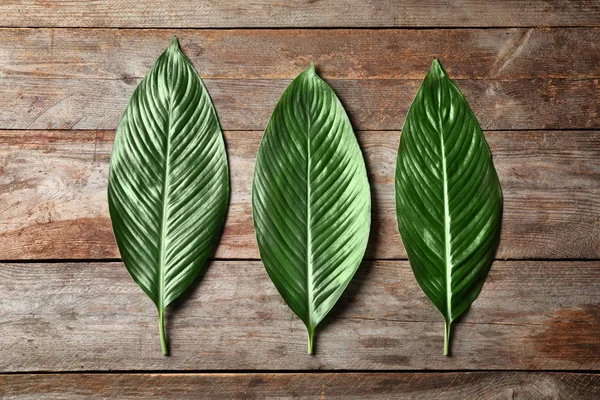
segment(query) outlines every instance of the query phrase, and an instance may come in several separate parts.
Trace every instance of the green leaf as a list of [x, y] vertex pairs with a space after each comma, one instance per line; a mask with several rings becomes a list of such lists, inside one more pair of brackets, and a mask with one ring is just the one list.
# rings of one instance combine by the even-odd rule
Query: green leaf
[[450, 328], [453, 321], [467, 310], [480, 291], [492, 263], [500, 236], [502, 208], [502, 192], [485, 138], [465, 98], [447, 76], [435, 59], [410, 108], [403, 127], [397, 159], [395, 182], [396, 194], [396, 208], [399, 230], [418, 284], [444, 317], [446, 321], [444, 354], [449, 355]]
[[170, 44], [135, 90], [118, 127], [111, 157], [108, 190], [109, 210], [117, 243], [124, 263], [133, 279], [155, 303], [158, 309], [162, 353], [167, 354], [163, 320], [165, 308], [182, 294], [199, 274], [220, 237], [228, 202], [228, 168], [223, 138], [216, 114], [208, 94], [193, 66], [181, 51], [175, 36]]
[[287, 88], [276, 106], [263, 136], [257, 156], [253, 184], [253, 218], [261, 257], [269, 276], [288, 305], [304, 322], [308, 331], [308, 353], [312, 354], [312, 342], [314, 329], [335, 304], [357, 270], [366, 249], [370, 226], [370, 192], [364, 160], [346, 112], [334, 92], [315, 72], [312, 65], [299, 75]]

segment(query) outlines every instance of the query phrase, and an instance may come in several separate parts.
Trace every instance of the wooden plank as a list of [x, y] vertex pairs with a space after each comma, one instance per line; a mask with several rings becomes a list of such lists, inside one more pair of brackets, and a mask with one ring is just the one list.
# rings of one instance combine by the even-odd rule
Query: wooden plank
[[[321, 31], [278, 30], [254, 31], [181, 31], [182, 41], [187, 53], [199, 68], [215, 103], [223, 128], [230, 130], [263, 130], [274, 106], [290, 79], [315, 59], [347, 108], [355, 128], [366, 130], [400, 129], [404, 116], [433, 57], [438, 55], [467, 97], [484, 129], [563, 129], [596, 128], [600, 127], [600, 66], [596, 41], [599, 29], [540, 29], [412, 31], [333, 30]], [[167, 43], [169, 31], [118, 30], [4, 29], [0, 31], [0, 69], [4, 98], [0, 111], [0, 129], [114, 129], [133, 90]]]
[[18, 0], [5, 0], [0, 4], [1, 26], [35, 27], [50, 26], [73, 27], [177, 27], [200, 28], [214, 27], [225, 28], [254, 27], [388, 27], [541, 26], [600, 25], [600, 7], [595, 0], [583, 0], [571, 2], [532, 0], [521, 1], [467, 0], [453, 1], [441, 0], [424, 2], [417, 0], [399, 2], [392, 0], [373, 1], [361, 0], [305, 0], [290, 2], [278, 2], [270, 0], [237, 0], [209, 2], [198, 0], [174, 3], [164, 0], [147, 0], [134, 6], [121, 0], [99, 0], [87, 2], [75, 2], [68, 0], [46, 0], [42, 2]]
[[231, 399], [235, 398], [252, 399], [319, 399], [361, 400], [396, 399], [461, 400], [471, 398], [484, 399], [559, 399], [596, 400], [600, 395], [600, 375], [584, 373], [511, 372], [454, 372], [450, 373], [298, 373], [280, 374], [276, 373], [210, 374], [98, 374], [0, 375], [0, 396], [5, 399], [89, 399], [91, 395], [96, 399], [137, 399], [158, 396], [162, 399]]
[[[102, 259], [120, 257], [114, 241], [107, 209], [106, 190], [109, 158], [114, 131], [0, 131], [0, 222], [0, 259]], [[487, 132], [486, 136], [492, 151], [504, 194], [504, 212], [502, 238], [497, 257], [514, 259], [529, 258], [600, 258], [600, 246], [600, 131], [518, 131], [514, 132]], [[407, 258], [396, 229], [393, 178], [397, 147], [400, 134], [396, 131], [382, 132], [369, 131], [357, 133], [367, 162], [373, 196], [372, 217], [372, 234], [366, 257], [380, 259]], [[262, 132], [225, 132], [230, 165], [231, 195], [228, 220], [215, 258], [259, 259], [251, 217], [250, 189], [255, 156]]]
[[[283, 30], [179, 30], [175, 32], [185, 53], [205, 79], [290, 79], [314, 61], [324, 79], [422, 79], [429, 68], [433, 58], [439, 58], [447, 71], [454, 79], [506, 79], [567, 78], [571, 79], [600, 78], [600, 50], [596, 39], [600, 36], [600, 28], [580, 28], [514, 29], [352, 30], [344, 29], [322, 30], [287, 29]], [[168, 44], [174, 32], [170, 30], [60, 29], [0, 29], [0, 70], [3, 77], [33, 78], [130, 79], [143, 77]]]
[[0, 264], [0, 275], [3, 287], [0, 293], [0, 371], [177, 370], [266, 369], [270, 370], [333, 369], [355, 370], [494, 369], [595, 370], [600, 362], [600, 261], [582, 262], [495, 262], [480, 295], [465, 318], [453, 325], [452, 357], [443, 356], [443, 319], [421, 292], [406, 261], [364, 262], [338, 304], [317, 331], [315, 356], [306, 355], [306, 328], [284, 303], [259, 261], [213, 262], [200, 284], [186, 296], [186, 300], [169, 309], [167, 321], [172, 356], [165, 357], [160, 353], [156, 309], [140, 288], [136, 286], [120, 263], [89, 263]]
[[[483, 129], [490, 130], [566, 129], [592, 129], [600, 127], [600, 84], [598, 79], [519, 79], [515, 80], [464, 80], [456, 82], [469, 102]], [[72, 79], [16, 78], [2, 78], [3, 100], [0, 110], [0, 129], [115, 129], [130, 97], [139, 79]], [[410, 104], [420, 85], [420, 80], [375, 80], [333, 80], [329, 81], [345, 106], [355, 129], [364, 130], [399, 130]], [[205, 79], [205, 84], [213, 99], [223, 130], [263, 130], [275, 105], [288, 84], [288, 80]]]

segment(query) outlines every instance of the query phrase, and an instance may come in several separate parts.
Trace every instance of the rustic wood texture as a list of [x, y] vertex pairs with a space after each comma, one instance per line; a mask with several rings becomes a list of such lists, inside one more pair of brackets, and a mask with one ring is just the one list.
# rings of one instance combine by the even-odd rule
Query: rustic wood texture
[[251, 27], [420, 27], [469, 26], [566, 26], [589, 25], [598, 26], [600, 22], [600, 5], [594, 0], [565, 1], [517, 0], [494, 1], [462, 0], [456, 1], [440, 0], [426, 1], [413, 0], [400, 2], [393, 0], [368, 1], [364, 0], [309, 0], [287, 1], [260, 0], [248, 1], [244, 0], [214, 1], [191, 0], [174, 3], [166, 0], [147, 0], [134, 4], [121, 0], [101, 0], [82, 2], [67, 0], [47, 0], [41, 1], [5, 0], [0, 4], [1, 26], [122, 27], [187, 27], [200, 28], [213, 27], [228, 28]]
[[512, 372], [470, 372], [466, 373], [377, 373], [369, 374], [347, 373], [299, 373], [279, 374], [275, 373], [211, 374], [184, 373], [176, 374], [124, 374], [16, 375], [0, 376], [0, 395], [4, 399], [89, 399], [91, 395], [96, 399], [135, 399], [159, 396], [163, 399], [231, 399], [235, 398], [254, 399], [319, 399], [362, 400], [366, 399], [459, 400], [475, 398], [482, 400], [523, 399], [533, 400], [552, 399], [596, 400], [600, 395], [600, 375], [584, 373]]
[[[598, 128], [600, 124], [600, 71], [596, 39], [600, 29], [524, 29], [427, 31], [353, 30], [302, 31], [292, 30], [181, 31], [182, 44], [203, 77], [216, 107], [223, 128], [229, 130], [263, 130], [274, 106], [290, 80], [314, 59], [347, 108], [355, 129], [382, 130], [400, 129], [404, 116], [433, 57], [438, 56], [467, 97], [482, 127], [489, 130], [516, 129], [559, 129]], [[172, 31], [115, 30], [3, 29], [0, 33], [0, 72], [5, 97], [0, 112], [0, 129], [114, 129], [136, 85], [164, 48]]]
[[[487, 130], [568, 129], [590, 129], [600, 127], [600, 81], [596, 79], [522, 79], [518, 80], [465, 80], [456, 82], [469, 102], [482, 128]], [[13, 78], [8, 77], [3, 80], [3, 105], [0, 111], [0, 129], [115, 129], [122, 113], [139, 79], [75, 79]], [[355, 129], [368, 130], [400, 130], [409, 106], [420, 85], [420, 80], [350, 80], [329, 80], [329, 82], [345, 106]], [[274, 106], [291, 80], [204, 79], [204, 83], [213, 99], [223, 130], [264, 130]]]
[[480, 295], [465, 318], [455, 323], [451, 357], [443, 356], [443, 319], [419, 289], [407, 261], [379, 261], [365, 262], [333, 311], [317, 329], [315, 356], [306, 355], [306, 330], [302, 323], [282, 301], [260, 262], [242, 261], [212, 262], [198, 286], [166, 315], [172, 356], [164, 357], [160, 350], [155, 306], [129, 277], [122, 263], [85, 263], [1, 264], [0, 319], [0, 371], [155, 370], [243, 370], [254, 369], [265, 370], [342, 369], [346, 370], [493, 369], [595, 370], [600, 363], [600, 261], [582, 262], [496, 261]]
[[[188, 1], [144, 0], [133, 5], [121, 0], [101, 0], [88, 2], [3, 0], [0, 9], [0, 261], [0, 397], [10, 399], [134, 398], [365, 399], [543, 399], [552, 398], [595, 399], [600, 397], [600, 375], [571, 370], [597, 371], [600, 361], [600, 46], [600, 1], [485, 0], [434, 1], [300, 0], [291, 2], [266, 0]], [[231, 177], [231, 202], [223, 238], [204, 277], [168, 311], [167, 322], [172, 356], [161, 356], [155, 307], [129, 277], [118, 257], [105, 202], [108, 162], [116, 125], [135, 87], [175, 34], [207, 85], [225, 132]], [[315, 357], [306, 355], [305, 328], [282, 301], [259, 261], [251, 219], [250, 190], [252, 169], [262, 130], [286, 85], [311, 62], [337, 92], [348, 111], [367, 162], [373, 197], [373, 225], [366, 259], [345, 294], [317, 332]], [[394, 163], [401, 127], [408, 108], [433, 58], [438, 58], [465, 95], [485, 131], [504, 192], [504, 216], [500, 248], [495, 262], [480, 296], [455, 327], [450, 358], [442, 356], [443, 319], [417, 287], [396, 228], [393, 194]]]
[[[113, 236], [106, 201], [108, 166], [114, 131], [0, 131], [0, 156], [2, 171], [0, 182], [0, 259], [94, 259], [119, 258]], [[600, 251], [600, 131], [518, 131], [514, 132], [487, 132], [486, 136], [492, 151], [504, 193], [504, 212], [502, 238], [497, 257], [514, 259], [529, 258], [599, 258]], [[364, 131], [357, 133], [366, 159], [373, 196], [373, 224], [367, 259], [407, 258], [397, 231], [394, 203], [394, 166], [400, 131]], [[231, 185], [229, 213], [223, 236], [215, 257], [221, 259], [259, 259], [252, 222], [250, 192], [255, 155], [263, 132], [225, 132], [230, 167]]]
[[0, 29], [0, 69], [4, 77], [68, 79], [95, 79], [124, 80], [143, 77], [168, 44], [173, 34], [177, 35], [183, 50], [204, 78], [217, 79], [291, 79], [314, 61], [324, 79], [407, 79], [422, 80], [434, 58], [439, 58], [452, 79], [513, 79], [558, 78], [579, 79], [600, 78], [600, 66], [598, 59], [600, 28], [514, 28], [510, 29], [360, 30], [344, 29], [322, 30], [287, 29], [283, 30], [203, 30], [77, 29]]

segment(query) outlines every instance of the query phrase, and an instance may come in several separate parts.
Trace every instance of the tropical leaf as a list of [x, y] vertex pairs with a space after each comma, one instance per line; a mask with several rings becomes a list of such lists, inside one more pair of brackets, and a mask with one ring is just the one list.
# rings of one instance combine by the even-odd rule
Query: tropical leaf
[[370, 193], [364, 160], [346, 112], [334, 92], [316, 73], [312, 65], [302, 73], [288, 86], [275, 108], [264, 134], [257, 156], [253, 184], [253, 217], [261, 258], [269, 276], [288, 305], [304, 322], [308, 331], [308, 353], [312, 353], [313, 334], [316, 326], [332, 308], [356, 272], [366, 249], [370, 226]]
[[466, 311], [481, 289], [490, 267], [499, 241], [502, 209], [502, 192], [485, 138], [465, 98], [447, 76], [435, 59], [410, 108], [403, 127], [397, 159], [395, 183], [396, 191], [396, 208], [399, 230], [418, 284], [445, 318], [445, 335], [444, 354], [448, 356], [451, 324], [459, 316]]
[[162, 352], [168, 354], [164, 329], [164, 310], [190, 286], [205, 264], [220, 236], [228, 202], [228, 168], [223, 138], [216, 114], [208, 94], [200, 78], [189, 61], [181, 51], [175, 36], [170, 44], [135, 90], [118, 127], [111, 157], [108, 190], [109, 210], [117, 243], [124, 263], [131, 276], [157, 306]]

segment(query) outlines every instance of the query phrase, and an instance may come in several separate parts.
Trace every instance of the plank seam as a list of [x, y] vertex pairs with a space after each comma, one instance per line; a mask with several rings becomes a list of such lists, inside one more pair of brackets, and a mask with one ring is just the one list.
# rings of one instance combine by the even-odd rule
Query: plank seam
[[148, 30], [146, 31], [160, 30], [179, 31], [184, 30], [197, 31], [220, 30], [227, 30], [231, 31], [238, 30], [326, 30], [395, 30], [399, 31], [408, 30], [471, 30], [530, 29], [587, 29], [600, 27], [600, 24], [591, 24], [589, 25], [515, 25], [481, 26], [476, 25], [470, 26], [455, 26], [451, 25], [431, 26], [396, 26], [392, 25], [374, 26], [307, 26], [256, 27], [254, 26], [207, 27], [156, 27], [158, 26], [148, 27], [141, 26], [133, 27], [107, 26], [64, 26], [58, 25], [54, 26], [4, 25], [0, 26], [0, 30], [7, 29], [31, 29], [82, 30]]
[[[75, 258], [73, 259], [10, 259], [0, 260], [0, 264], [33, 264], [37, 263], [41, 264], [88, 263], [92, 264], [105, 263], [122, 263], [122, 259], [118, 258], [94, 259], [83, 259]], [[520, 261], [537, 262], [589, 262], [591, 263], [600, 261], [600, 258], [495, 258], [493, 262], [516, 262]], [[260, 262], [261, 258], [209, 258], [208, 262]], [[408, 261], [408, 258], [376, 258], [364, 257], [362, 261]]]
[[213, 369], [209, 370], [92, 370], [70, 371], [60, 371], [42, 370], [38, 371], [0, 372], [0, 376], [17, 375], [81, 375], [85, 374], [94, 375], [125, 375], [146, 374], [157, 375], [155, 374], [172, 375], [194, 375], [201, 374], [205, 375], [226, 373], [239, 375], [246, 374], [325, 374], [329, 373], [342, 374], [442, 374], [465, 373], [547, 373], [580, 374], [596, 375], [600, 374], [600, 370], [591, 370], [539, 369], [535, 370], [517, 369], [457, 369], [449, 370], [427, 369], [420, 370], [414, 369], [401, 370], [387, 369], [372, 370], [360, 369], [355, 370], [347, 369], [328, 369], [298, 370], [284, 369], [280, 370], [272, 369], [259, 369], [255, 370], [249, 369]]
[[[486, 129], [482, 131], [485, 133], [520, 132], [526, 133], [531, 132], [596, 132], [600, 133], [600, 124], [598, 127], [580, 128], [502, 128]], [[73, 133], [80, 132], [103, 132], [114, 133], [117, 128], [105, 128], [73, 129], [47, 129], [25, 128], [0, 128], [0, 132], [13, 132], [17, 133], [22, 132], [54, 132], [58, 133], [63, 132], [69, 132]], [[358, 133], [379, 132], [400, 132], [401, 128], [383, 128], [381, 129], [358, 129], [354, 131]], [[224, 133], [233, 132], [261, 132], [265, 129], [225, 129]]]

